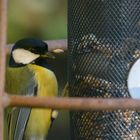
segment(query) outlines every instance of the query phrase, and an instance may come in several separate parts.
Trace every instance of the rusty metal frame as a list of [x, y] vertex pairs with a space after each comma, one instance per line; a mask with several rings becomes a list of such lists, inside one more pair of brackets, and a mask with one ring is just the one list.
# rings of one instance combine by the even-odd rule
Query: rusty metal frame
[[[33, 97], [10, 95], [6, 94], [4, 90], [5, 78], [5, 67], [6, 57], [6, 53], [10, 51], [10, 45], [6, 45], [7, 29], [7, 1], [9, 0], [0, 0], [0, 140], [3, 140], [3, 126], [4, 108], [5, 108], [9, 106], [15, 106], [34, 107], [47, 108], [61, 109], [80, 110], [105, 110], [124, 109], [140, 109], [140, 100], [128, 99], [129, 98], [123, 99], [109, 99], [81, 98], [56, 97], [52, 98], [44, 97]], [[53, 41], [47, 41], [47, 42], [51, 47], [48, 49], [51, 50], [59, 48], [66, 50], [67, 48], [67, 41], [65, 40], [55, 40]]]
[[0, 140], [3, 140], [3, 132], [4, 134], [3, 130], [4, 132], [3, 128], [4, 116], [4, 108], [2, 100], [4, 99], [2, 99], [4, 95], [5, 74], [5, 69], [6, 55], [6, 51], [4, 47], [6, 45], [7, 31], [7, 0], [0, 0]]
[[[65, 39], [61, 39], [63, 40], [48, 40], [47, 42], [49, 51], [52, 51], [56, 49], [61, 49], [65, 51], [67, 50], [67, 40]], [[14, 45], [13, 44], [10, 44], [6, 45], [6, 53], [10, 53], [12, 47], [10, 47]]]

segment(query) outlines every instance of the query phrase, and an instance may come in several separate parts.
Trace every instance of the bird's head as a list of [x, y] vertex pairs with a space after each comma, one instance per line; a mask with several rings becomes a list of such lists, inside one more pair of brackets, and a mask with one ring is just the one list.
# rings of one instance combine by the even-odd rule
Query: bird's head
[[43, 61], [47, 59], [48, 58], [54, 58], [54, 56], [50, 53], [48, 51], [48, 45], [44, 42], [41, 40], [33, 38], [27, 38], [20, 40], [16, 42], [12, 49], [10, 58], [9, 62], [9, 66], [12, 67], [20, 67], [24, 66], [28, 64], [31, 64], [42, 65]]

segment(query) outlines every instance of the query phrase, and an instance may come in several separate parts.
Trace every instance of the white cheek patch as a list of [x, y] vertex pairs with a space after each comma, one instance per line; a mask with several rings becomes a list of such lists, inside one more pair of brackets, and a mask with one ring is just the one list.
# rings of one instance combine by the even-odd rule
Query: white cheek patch
[[15, 49], [12, 53], [14, 59], [16, 63], [29, 64], [30, 63], [39, 57], [41, 55], [35, 54], [27, 50], [21, 48], [19, 49]]

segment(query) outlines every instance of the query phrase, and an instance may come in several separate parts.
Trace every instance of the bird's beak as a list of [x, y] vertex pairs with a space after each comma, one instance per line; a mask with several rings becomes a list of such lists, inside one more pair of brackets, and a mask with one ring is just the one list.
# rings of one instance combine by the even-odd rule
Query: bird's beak
[[48, 58], [55, 59], [55, 57], [51, 52], [47, 52], [46, 54], [40, 56], [43, 58]]

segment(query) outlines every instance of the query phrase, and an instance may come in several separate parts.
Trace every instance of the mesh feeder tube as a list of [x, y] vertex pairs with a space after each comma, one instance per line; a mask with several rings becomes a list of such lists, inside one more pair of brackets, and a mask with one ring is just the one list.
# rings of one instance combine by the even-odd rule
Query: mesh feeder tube
[[[129, 72], [133, 64], [140, 56], [140, 1], [136, 0], [122, 0], [118, 1], [114, 0], [69, 0], [68, 5], [68, 30], [69, 62], [69, 92], [71, 97], [84, 97], [107, 98], [130, 98], [130, 96], [127, 85], [127, 80]], [[87, 111], [71, 112], [70, 114], [71, 128], [71, 140], [125, 140], [132, 139], [132, 140], [140, 138], [140, 115], [139, 111], [131, 110], [122, 110], [106, 111], [95, 111], [91, 112]]]

